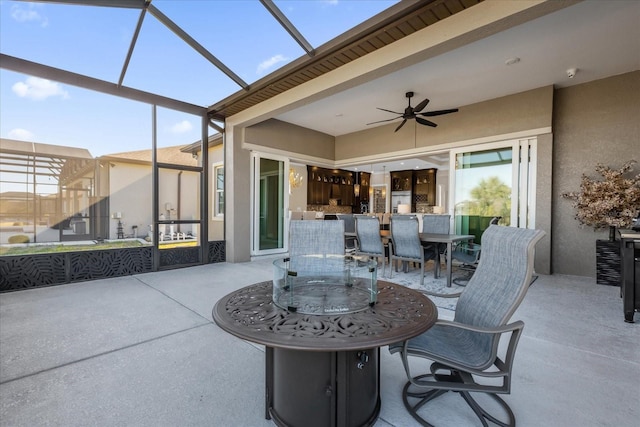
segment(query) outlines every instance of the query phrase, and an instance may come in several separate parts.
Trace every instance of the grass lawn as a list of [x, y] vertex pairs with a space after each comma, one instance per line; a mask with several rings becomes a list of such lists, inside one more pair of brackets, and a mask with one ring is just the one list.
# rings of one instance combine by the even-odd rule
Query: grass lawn
[[137, 240], [124, 240], [126, 241], [112, 242], [107, 242], [92, 244], [53, 244], [45, 245], [39, 244], [16, 247], [0, 247], [0, 256], [17, 255], [48, 253], [79, 251], [87, 251], [135, 247], [148, 246], [150, 244], [144, 244]]

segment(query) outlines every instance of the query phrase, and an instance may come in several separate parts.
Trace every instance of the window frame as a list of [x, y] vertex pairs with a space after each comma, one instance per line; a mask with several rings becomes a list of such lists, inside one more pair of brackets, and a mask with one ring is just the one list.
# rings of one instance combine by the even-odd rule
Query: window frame
[[[212, 219], [224, 219], [224, 195], [225, 191], [224, 187], [225, 179], [225, 167], [223, 162], [217, 162], [212, 164], [212, 177], [213, 183], [212, 187], [213, 191], [212, 190], [213, 195], [212, 200], [213, 204], [212, 215]], [[218, 188], [218, 176], [219, 170], [222, 170], [222, 188]], [[220, 208], [220, 199], [222, 195], [222, 204], [223, 202], [222, 211]]]

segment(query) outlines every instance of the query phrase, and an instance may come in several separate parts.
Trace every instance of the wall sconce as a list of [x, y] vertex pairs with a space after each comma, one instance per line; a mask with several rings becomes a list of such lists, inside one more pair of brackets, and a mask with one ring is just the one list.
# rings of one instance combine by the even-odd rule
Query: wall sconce
[[386, 198], [386, 187], [387, 183], [386, 174], [386, 166], [383, 166], [383, 179], [384, 185], [382, 189], [382, 198]]
[[355, 197], [359, 197], [360, 193], [360, 184], [354, 184], [354, 193]]
[[303, 179], [302, 175], [295, 171], [294, 167], [290, 167], [289, 172], [289, 179], [290, 187], [293, 188], [298, 188], [302, 185]]

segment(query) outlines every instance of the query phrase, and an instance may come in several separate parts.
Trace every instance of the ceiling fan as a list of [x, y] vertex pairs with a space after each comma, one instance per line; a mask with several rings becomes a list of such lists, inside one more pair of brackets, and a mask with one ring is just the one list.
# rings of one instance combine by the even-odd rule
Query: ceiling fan
[[408, 99], [408, 106], [404, 111], [404, 113], [397, 112], [378, 107], [377, 109], [400, 115], [394, 118], [367, 123], [367, 125], [395, 120], [399, 118], [403, 119], [402, 123], [393, 131], [396, 132], [406, 123], [408, 119], [414, 119], [419, 123], [427, 126], [436, 127], [438, 124], [417, 116], [430, 117], [437, 116], [457, 112], [458, 108], [452, 109], [442, 110], [420, 113], [427, 105], [430, 101], [429, 99], [425, 99], [414, 107], [411, 107], [411, 99], [415, 92], [406, 92], [406, 96]]

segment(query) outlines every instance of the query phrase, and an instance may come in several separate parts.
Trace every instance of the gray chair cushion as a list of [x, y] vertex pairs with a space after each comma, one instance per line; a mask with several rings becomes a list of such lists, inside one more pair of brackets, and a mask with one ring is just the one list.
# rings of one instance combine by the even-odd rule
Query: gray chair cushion
[[423, 225], [422, 229], [423, 233], [449, 234], [450, 230], [450, 215], [428, 214], [422, 216]]
[[319, 254], [325, 255], [330, 254], [335, 254], [344, 255], [345, 250], [344, 237], [344, 221], [323, 221], [315, 220], [313, 221], [293, 221], [290, 223], [289, 244], [289, 254], [291, 257], [300, 255]]
[[356, 232], [358, 240], [358, 252], [369, 254], [381, 255], [385, 254], [380, 233], [380, 225], [378, 219], [375, 217], [358, 217], [356, 220]]
[[395, 216], [391, 217], [391, 233], [393, 248], [393, 256], [419, 260], [423, 260], [423, 248], [420, 241], [418, 229], [419, 226], [416, 218], [410, 219], [400, 219]]

